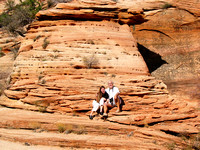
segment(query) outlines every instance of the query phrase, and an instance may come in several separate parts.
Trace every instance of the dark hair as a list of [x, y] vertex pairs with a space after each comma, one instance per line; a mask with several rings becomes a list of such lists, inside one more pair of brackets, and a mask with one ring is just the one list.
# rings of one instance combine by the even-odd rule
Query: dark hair
[[106, 87], [102, 86], [99, 88], [99, 90], [97, 94], [97, 100], [98, 104], [99, 102], [102, 97], [103, 93], [101, 91], [102, 88], [106, 89], [104, 88]]

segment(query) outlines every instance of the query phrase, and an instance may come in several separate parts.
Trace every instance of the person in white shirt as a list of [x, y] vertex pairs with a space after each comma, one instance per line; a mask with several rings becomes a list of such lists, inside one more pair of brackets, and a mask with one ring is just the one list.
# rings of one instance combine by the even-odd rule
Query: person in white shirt
[[109, 99], [104, 103], [104, 112], [103, 116], [108, 116], [107, 111], [108, 113], [108, 107], [111, 108], [117, 105], [117, 109], [118, 108], [116, 112], [120, 112], [121, 111], [120, 104], [120, 99], [119, 95], [120, 93], [118, 88], [113, 85], [115, 84], [111, 81], [108, 81], [108, 88], [105, 90], [108, 94], [109, 95]]

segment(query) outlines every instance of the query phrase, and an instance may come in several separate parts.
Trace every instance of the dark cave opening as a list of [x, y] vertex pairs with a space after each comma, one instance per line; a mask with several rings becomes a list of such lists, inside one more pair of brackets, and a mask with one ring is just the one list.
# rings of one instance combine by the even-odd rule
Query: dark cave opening
[[144, 59], [146, 63], [150, 73], [151, 73], [157, 69], [164, 64], [168, 64], [167, 63], [166, 61], [162, 59], [160, 55], [150, 50], [144, 46], [138, 43], [137, 42], [139, 52], [140, 52]]

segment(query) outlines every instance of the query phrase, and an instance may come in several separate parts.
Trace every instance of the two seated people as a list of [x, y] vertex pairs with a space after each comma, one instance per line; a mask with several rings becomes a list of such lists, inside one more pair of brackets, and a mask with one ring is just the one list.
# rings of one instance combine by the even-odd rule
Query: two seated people
[[108, 115], [108, 109], [117, 106], [117, 108], [118, 108], [116, 112], [120, 112], [121, 110], [121, 99], [119, 95], [119, 93], [120, 93], [118, 88], [114, 86], [113, 82], [112, 81], [108, 81], [108, 87], [106, 90], [104, 86], [101, 86], [96, 96], [96, 100], [93, 101], [93, 108], [90, 114], [89, 118], [92, 120], [94, 116], [93, 117], [93, 113], [98, 111], [100, 107], [100, 115], [103, 115], [103, 117], [107, 117]]

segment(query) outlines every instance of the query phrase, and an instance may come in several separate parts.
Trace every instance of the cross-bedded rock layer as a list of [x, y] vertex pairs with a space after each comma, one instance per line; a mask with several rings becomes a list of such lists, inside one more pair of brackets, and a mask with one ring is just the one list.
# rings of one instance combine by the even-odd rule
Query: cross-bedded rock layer
[[[141, 54], [138, 50], [137, 43], [133, 37], [129, 26], [125, 23], [135, 22], [134, 15], [143, 17], [143, 11], [139, 11], [141, 6], [145, 8], [144, 10], [160, 9], [164, 3], [160, 2], [139, 5], [139, 0], [136, 6], [129, 9], [128, 4], [133, 4], [132, 0], [126, 0], [124, 7], [118, 6], [111, 0], [96, 0], [94, 5], [91, 0], [80, 0], [79, 6], [71, 3], [58, 5], [54, 8], [40, 12], [37, 16], [39, 20], [31, 24], [26, 35], [21, 45], [18, 56], [15, 61], [12, 73], [10, 79], [10, 87], [5, 91], [6, 97], [2, 96], [0, 100], [0, 105], [16, 108], [52, 112], [68, 113], [67, 115], [40, 113], [22, 110], [15, 110], [4, 108], [1, 109], [1, 117], [0, 128], [15, 128], [11, 131], [6, 129], [1, 129], [0, 134], [1, 139], [13, 141], [25, 142], [29, 144], [50, 145], [66, 147], [96, 148], [96, 144], [100, 148], [108, 147], [106, 148], [143, 149], [166, 149], [164, 145], [169, 145], [171, 141], [175, 141], [177, 150], [183, 148], [187, 143], [180, 138], [173, 135], [190, 135], [199, 133], [199, 120], [198, 101], [185, 100], [169, 97], [166, 85], [161, 81], [149, 75], [148, 69]], [[115, 113], [116, 108], [112, 109], [106, 122], [104, 122], [96, 115], [94, 120], [90, 121], [87, 116], [91, 107], [91, 103], [100, 85], [105, 85], [109, 79], [114, 81], [116, 86], [120, 89], [125, 104], [121, 113]], [[83, 62], [87, 58], [95, 58], [99, 61], [90, 67]], [[59, 125], [66, 127], [65, 133], [70, 135], [56, 134]], [[39, 132], [50, 131], [47, 133], [36, 134], [25, 130], [27, 129]], [[111, 14], [117, 14], [113, 20], [108, 17]], [[99, 16], [97, 20], [94, 19], [95, 14]], [[124, 14], [124, 17], [120, 17], [119, 13]], [[85, 14], [88, 20], [83, 20]], [[107, 138], [111, 139], [108, 141], [103, 140]], [[109, 141], [115, 140], [114, 144]], [[119, 4], [124, 3], [119, 0]], [[126, 12], [131, 10], [131, 14]], [[121, 139], [119, 143], [117, 139]]]
[[[37, 16], [40, 21], [35, 22], [31, 24], [24, 40], [21, 45], [18, 56], [14, 64], [13, 73], [11, 74], [10, 87], [5, 93], [7, 97], [19, 100], [33, 105], [45, 107], [47, 111], [52, 112], [59, 111], [63, 112], [82, 111], [86, 111], [90, 110], [91, 102], [94, 98], [99, 86], [106, 85], [107, 81], [111, 79], [115, 81], [116, 86], [120, 88], [122, 95], [132, 96], [137, 95], [142, 96], [146, 95], [165, 94], [167, 93], [166, 87], [163, 82], [149, 76], [148, 69], [142, 57], [137, 48], [137, 44], [131, 33], [130, 29], [127, 24], [122, 25], [112, 21], [93, 21], [94, 10], [88, 19], [92, 21], [80, 21], [78, 16], [76, 16], [77, 12], [69, 18], [74, 20], [42, 20], [47, 16], [51, 18], [51, 16], [58, 16], [64, 19], [68, 18], [67, 13], [73, 9], [79, 12], [89, 12], [84, 8], [97, 9], [103, 8], [103, 13], [97, 12], [100, 14], [106, 14], [105, 8], [110, 9], [114, 7], [109, 5], [105, 7], [93, 5], [83, 6], [68, 4], [58, 4], [55, 8], [39, 12]], [[99, 63], [93, 64], [92, 68], [88, 69], [88, 64], [85, 64], [86, 59], [92, 58]]]
[[200, 63], [199, 57], [200, 55], [199, 47], [200, 49], [200, 38], [199, 31], [200, 21], [199, 16], [200, 2], [195, 0], [185, 1], [187, 0], [176, 0], [170, 2], [159, 9], [149, 9], [145, 11], [144, 10], [145, 18], [148, 21], [140, 25], [134, 26], [133, 34], [136, 39], [140, 45], [139, 49], [144, 57], [151, 74], [157, 78], [162, 79], [168, 86], [169, 91], [176, 95], [181, 95], [184, 97], [189, 97], [195, 99], [199, 99], [200, 98], [198, 93], [199, 89], [198, 85], [199, 81], [200, 69], [199, 71]]

